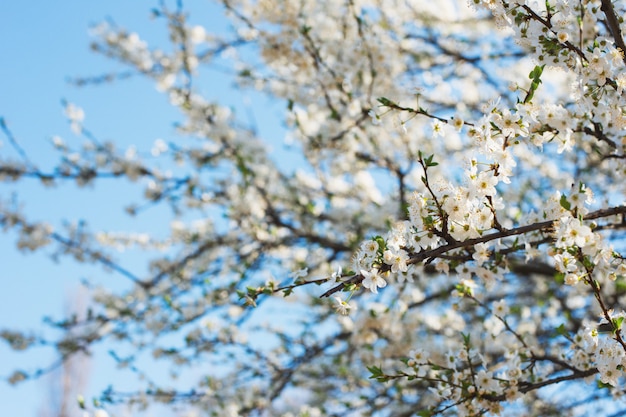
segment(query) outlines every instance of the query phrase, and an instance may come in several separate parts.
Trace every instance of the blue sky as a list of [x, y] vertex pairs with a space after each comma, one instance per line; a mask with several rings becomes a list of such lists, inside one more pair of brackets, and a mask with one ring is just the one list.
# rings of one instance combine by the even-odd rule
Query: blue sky
[[[120, 68], [113, 63], [89, 51], [89, 26], [110, 17], [119, 25], [135, 31], [150, 41], [164, 40], [163, 24], [150, 19], [150, 10], [157, 2], [132, 2], [121, 0], [94, 2], [71, 0], [52, 2], [26, 0], [18, 2], [3, 2], [0, 8], [0, 114], [31, 159], [42, 167], [51, 167], [57, 156], [50, 145], [51, 138], [56, 135], [77, 146], [83, 141], [72, 134], [63, 115], [62, 99], [75, 103], [85, 109], [85, 126], [100, 138], [113, 140], [124, 147], [135, 143], [147, 147], [156, 139], [174, 137], [173, 123], [179, 116], [149, 82], [139, 79], [104, 86], [77, 88], [67, 82], [68, 78], [103, 74]], [[45, 253], [25, 254], [15, 250], [16, 233], [0, 233], [0, 328], [23, 328], [43, 331], [42, 316], [60, 318], [66, 304], [77, 291], [80, 279], [85, 278], [121, 287], [126, 284], [122, 279], [103, 272], [98, 267], [81, 265], [65, 260], [55, 263]], [[0, 183], [0, 199], [5, 200], [15, 193], [25, 205], [24, 211], [35, 220], [47, 220], [54, 224], [81, 217], [95, 229], [101, 227], [117, 230], [151, 231], [167, 225], [158, 209], [138, 220], [122, 214], [123, 205], [133, 200], [111, 198], [138, 190], [130, 186], [120, 188], [119, 183], [100, 182], [92, 189], [77, 190], [73, 184], [62, 184], [51, 190], [43, 190], [35, 181], [27, 180], [15, 185]], [[46, 381], [27, 381], [14, 388], [0, 381], [0, 401], [3, 416], [35, 416], [49, 396]], [[0, 377], [5, 378], [16, 366], [29, 370], [47, 364], [52, 357], [48, 349], [18, 355], [0, 343]], [[113, 361], [103, 352], [97, 352], [92, 367], [92, 383], [83, 390], [86, 398], [96, 395], [111, 382]], [[188, 4], [198, 13], [191, 20], [217, 29], [225, 27], [223, 18], [205, 2], [189, 0]], [[243, 100], [242, 95], [229, 89], [229, 83], [216, 77], [209, 96], [228, 99], [237, 107]], [[4, 136], [0, 134], [0, 158], [18, 157]], [[261, 132], [266, 128], [261, 124], [267, 117], [259, 117]], [[260, 99], [253, 97], [253, 106]]]

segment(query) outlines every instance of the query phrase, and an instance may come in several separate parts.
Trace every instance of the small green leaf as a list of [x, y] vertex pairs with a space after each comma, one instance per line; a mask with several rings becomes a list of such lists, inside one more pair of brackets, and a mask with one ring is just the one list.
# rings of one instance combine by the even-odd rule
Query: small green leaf
[[562, 195], [560, 199], [560, 206], [567, 210], [570, 210], [571, 206], [571, 202], [570, 204], [565, 195], [564, 195]]
[[545, 65], [540, 65], [542, 66], [537, 66], [530, 72], [529, 77], [532, 80], [531, 85], [524, 100], [524, 103], [529, 103], [532, 99], [536, 90], [538, 89], [539, 85], [542, 82], [540, 78], [542, 74]]
[[243, 78], [250, 78], [252, 75], [252, 71], [249, 69], [244, 69], [240, 71], [238, 75]]
[[386, 249], [387, 248], [385, 239], [383, 237], [379, 236], [375, 236], [373, 239], [378, 245], [378, 252], [381, 254], [383, 254]]
[[373, 379], [381, 377], [383, 375], [382, 370], [380, 367], [374, 366], [368, 366], [367, 369], [371, 372], [370, 379]]
[[540, 78], [542, 74], [545, 64], [540, 66], [539, 65], [535, 66], [533, 70], [529, 73], [529, 78], [534, 81], [541, 82]]
[[424, 162], [427, 167], [436, 166], [438, 165], [438, 163], [433, 161], [434, 155], [430, 155], [424, 159]]
[[565, 281], [565, 274], [561, 272], [559, 272], [554, 275], [555, 281], [558, 284], [563, 284]]
[[614, 327], [614, 328], [613, 332], [615, 333], [619, 330], [621, 329], [622, 324], [624, 320], [624, 317], [619, 317], [612, 320]]

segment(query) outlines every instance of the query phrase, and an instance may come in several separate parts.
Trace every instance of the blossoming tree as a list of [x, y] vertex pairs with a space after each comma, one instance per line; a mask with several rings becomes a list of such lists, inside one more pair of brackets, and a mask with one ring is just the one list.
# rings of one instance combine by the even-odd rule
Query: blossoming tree
[[[626, 345], [622, 329], [626, 288], [626, 265], [623, 255], [626, 123], [624, 38], [626, 2], [605, 0], [553, 1], [488, 1], [360, 0], [330, 1], [224, 0], [221, 4], [232, 31], [216, 34], [192, 22], [181, 3], [161, 5], [151, 13], [167, 27], [171, 45], [161, 48], [147, 44], [139, 35], [111, 25], [99, 25], [92, 49], [124, 64], [128, 70], [109, 79], [135, 74], [152, 80], [184, 117], [175, 139], [157, 141], [150, 153], [127, 152], [87, 131], [80, 108], [67, 104], [67, 116], [85, 144], [77, 147], [58, 137], [54, 143], [61, 161], [53, 171], [43, 171], [27, 158], [1, 161], [2, 181], [40, 180], [43, 186], [65, 181], [96, 185], [110, 177], [143, 184], [143, 203], [128, 208], [129, 215], [142, 216], [142, 205], [165, 205], [172, 208], [171, 232], [165, 238], [72, 226], [61, 228], [28, 217], [8, 203], [0, 206], [0, 225], [20, 233], [18, 245], [25, 250], [50, 250], [78, 261], [100, 264], [133, 285], [125, 292], [94, 288], [94, 304], [83, 320], [69, 319], [55, 323], [66, 335], [53, 342], [61, 360], [99, 344], [131, 343], [135, 353], [118, 361], [145, 377], [146, 384], [129, 393], [112, 388], [102, 395], [102, 403], [182, 403], [212, 415], [382, 415], [587, 415], [591, 410], [622, 411]], [[261, 138], [239, 113], [202, 96], [204, 69], [227, 64], [240, 88], [256, 90], [283, 104], [288, 148], [275, 155], [276, 138]], [[193, 371], [183, 384], [154, 382], [136, 360], [142, 354], [169, 361], [174, 372]], [[134, 273], [117, 258], [116, 248], [136, 246], [164, 252], [151, 260], [147, 274]], [[0, 336], [20, 350], [39, 342], [16, 329], [6, 329]], [[3, 122], [4, 135], [17, 148], [12, 129]], [[12, 382], [34, 376], [18, 369]]]

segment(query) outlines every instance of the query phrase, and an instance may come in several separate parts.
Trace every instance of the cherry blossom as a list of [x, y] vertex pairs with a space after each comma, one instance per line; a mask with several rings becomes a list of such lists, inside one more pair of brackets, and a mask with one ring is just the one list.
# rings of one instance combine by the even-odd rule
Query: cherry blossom
[[[149, 209], [162, 210], [165, 230], [119, 230], [115, 225], [77, 220], [54, 222], [29, 216], [27, 186], [0, 202], [0, 226], [16, 236], [16, 247], [25, 252], [40, 251], [78, 263], [95, 264], [126, 282], [121, 291], [91, 283], [93, 303], [83, 322], [70, 318], [51, 322], [57, 331], [50, 340], [12, 329], [0, 329], [0, 337], [16, 350], [53, 345], [60, 360], [103, 343], [122, 366], [142, 375], [139, 387], [128, 393], [113, 387], [102, 396], [108, 401], [138, 404], [183, 402], [192, 408], [221, 415], [509, 415], [531, 415], [546, 409], [554, 414], [585, 415], [623, 393], [626, 346], [623, 334], [626, 269], [624, 240], [626, 139], [623, 1], [548, 2], [481, 0], [428, 2], [424, 0], [364, 2], [237, 0], [218, 2], [230, 24], [226, 33], [214, 33], [180, 3], [173, 9], [164, 1], [151, 12], [167, 43], [154, 44], [133, 31], [107, 23], [95, 27], [92, 50], [116, 62], [125, 71], [103, 78], [122, 83], [130, 75], [149, 81], [175, 110], [175, 131], [149, 140], [147, 147], [101, 140], [77, 104], [64, 103], [69, 136], [53, 136], [50, 146], [59, 161], [50, 169], [24, 153], [17, 140], [19, 129], [1, 119], [0, 180], [3, 186], [36, 181], [45, 187], [68, 182], [96, 189], [104, 181], [128, 182], [140, 190], [125, 207], [127, 215], [142, 218]], [[285, 138], [256, 129], [254, 114], [209, 93], [214, 70], [227, 73], [238, 90], [278, 103], [276, 126], [285, 128]], [[170, 364], [172, 373], [190, 383], [177, 386], [150, 379], [151, 367], [142, 355]], [[17, 370], [7, 378], [15, 384], [42, 373]], [[588, 405], [580, 407], [580, 392], [589, 392]], [[85, 78], [77, 84], [100, 84], [102, 79]], [[618, 403], [612, 413], [624, 412]]]

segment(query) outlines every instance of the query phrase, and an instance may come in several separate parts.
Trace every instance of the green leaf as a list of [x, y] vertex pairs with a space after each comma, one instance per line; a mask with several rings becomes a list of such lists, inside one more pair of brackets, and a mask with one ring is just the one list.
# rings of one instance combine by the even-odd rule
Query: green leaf
[[434, 155], [430, 155], [424, 159], [424, 162], [427, 167], [436, 166], [439, 164], [437, 162], [433, 162]]
[[383, 376], [382, 370], [380, 367], [374, 366], [368, 366], [367, 369], [371, 372], [370, 379], [380, 378], [379, 377]]
[[533, 70], [530, 72], [529, 77], [532, 80], [540, 83], [541, 82], [540, 78], [542, 74], [545, 64], [540, 66], [539, 65], [535, 66]]
[[244, 69], [240, 71], [238, 75], [243, 78], [250, 78], [252, 75], [252, 71], [249, 69]]
[[165, 294], [163, 297], [163, 299], [168, 306], [171, 307], [172, 307], [172, 300], [170, 295], [169, 294]]
[[385, 375], [380, 367], [372, 366], [371, 367], [367, 367], [367, 368], [371, 373], [369, 379], [375, 379], [379, 382], [386, 382], [393, 378], [392, 377]]
[[376, 100], [384, 106], [394, 106], [395, 104], [394, 102], [384, 97], [381, 97]]
[[567, 331], [565, 327], [565, 324], [562, 324], [555, 329], [557, 335], [566, 335], [567, 333]]
[[86, 408], [85, 404], [85, 400], [83, 396], [82, 395], [78, 395], [77, 399], [78, 405], [81, 408], [79, 409], [85, 410]]
[[612, 320], [614, 327], [613, 334], [617, 333], [617, 331], [621, 329], [622, 324], [624, 320], [624, 317], [619, 317]]
[[540, 78], [542, 74], [545, 65], [540, 65], [542, 66], [537, 66], [530, 72], [529, 77], [532, 80], [531, 85], [524, 100], [524, 103], [527, 103], [531, 101], [533, 97], [535, 92], [538, 88], [540, 83], [542, 82]]
[[565, 195], [564, 195], [562, 195], [560, 199], [560, 206], [567, 210], [570, 210], [571, 206], [571, 202], [570, 204]]
[[375, 236], [373, 239], [378, 245], [379, 248], [378, 251], [381, 255], [386, 250], [387, 246], [386, 247], [386, 242], [384, 238], [380, 236]]
[[465, 285], [463, 284], [456, 284], [455, 288], [460, 294], [465, 296], [467, 295], [471, 295], [471, 289]]

